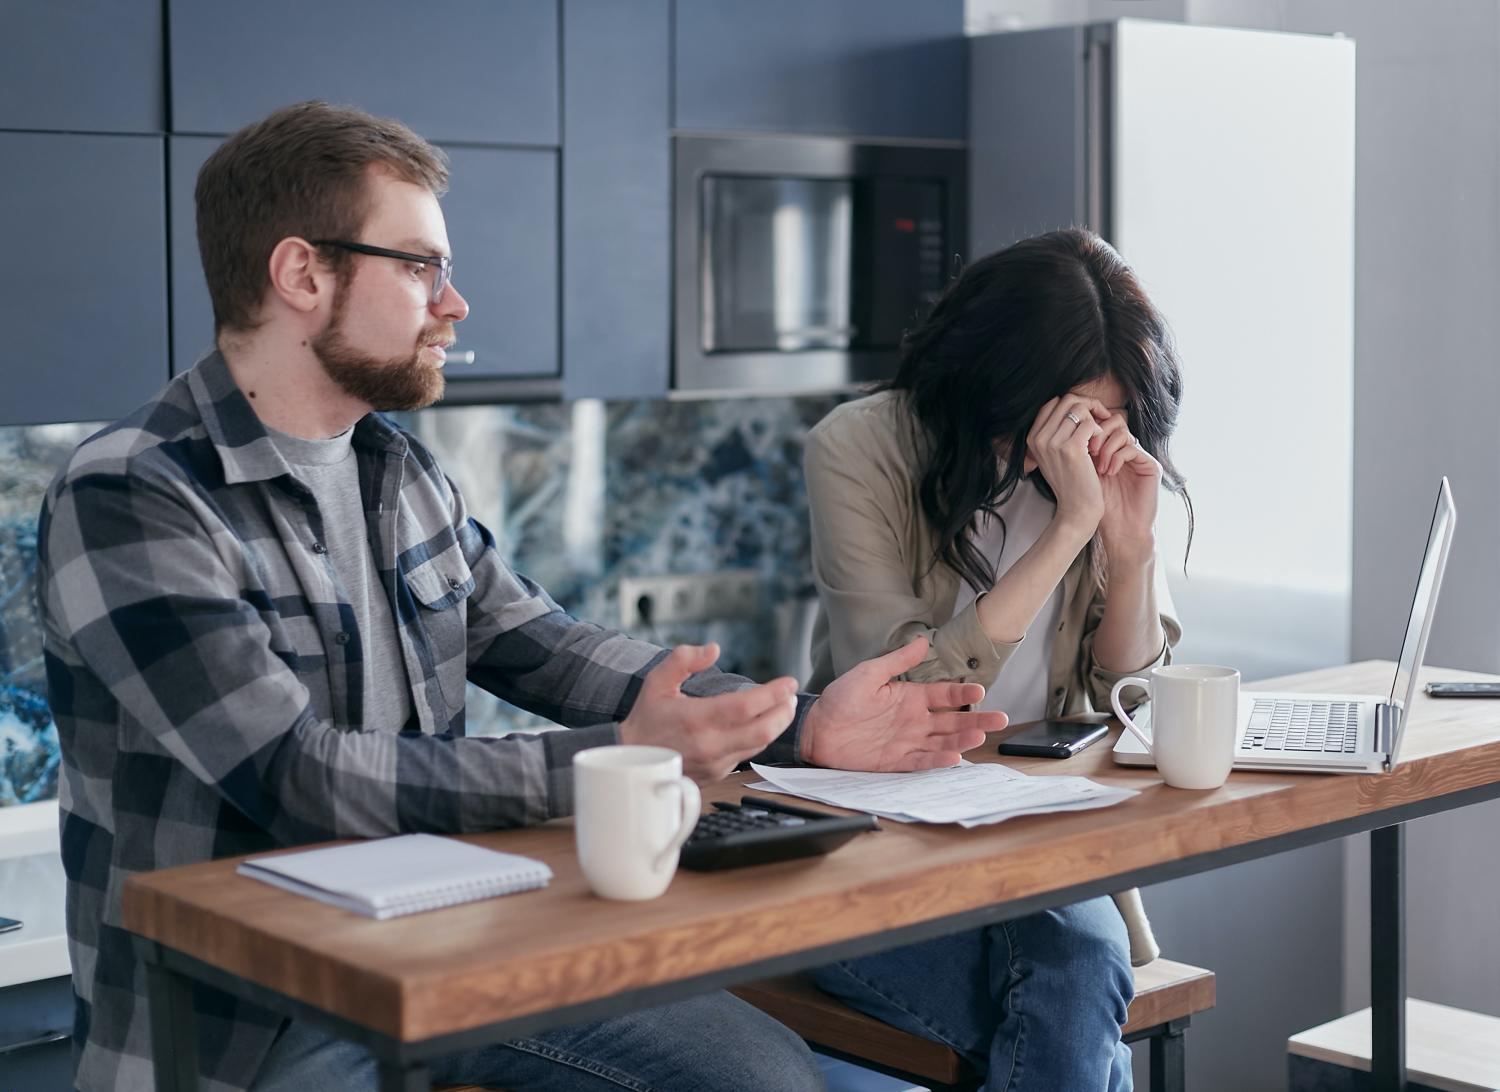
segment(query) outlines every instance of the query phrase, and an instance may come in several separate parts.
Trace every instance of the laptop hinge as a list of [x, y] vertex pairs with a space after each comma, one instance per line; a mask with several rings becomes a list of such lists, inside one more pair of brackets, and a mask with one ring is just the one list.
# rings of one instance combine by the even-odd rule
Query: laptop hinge
[[1388, 703], [1379, 703], [1375, 710], [1375, 750], [1384, 756], [1384, 768], [1388, 771], [1391, 767], [1394, 744], [1400, 725], [1402, 710], [1400, 706]]

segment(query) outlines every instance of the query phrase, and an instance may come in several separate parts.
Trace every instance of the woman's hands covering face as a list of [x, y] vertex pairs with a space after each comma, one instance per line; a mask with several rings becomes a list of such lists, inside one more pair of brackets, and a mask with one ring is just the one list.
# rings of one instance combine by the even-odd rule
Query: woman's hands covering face
[[1057, 519], [1076, 524], [1091, 536], [1104, 515], [1106, 503], [1099, 472], [1092, 455], [1092, 445], [1112, 414], [1098, 399], [1072, 393], [1048, 400], [1038, 414], [1028, 435], [1028, 450], [1057, 498]]
[[1132, 437], [1124, 412], [1111, 410], [1096, 398], [1070, 393], [1050, 400], [1042, 407], [1028, 435], [1028, 451], [1057, 497], [1057, 518], [1085, 527], [1091, 535], [1097, 529], [1111, 564], [1148, 564], [1154, 555], [1154, 529], [1161, 472], [1160, 464]]
[[1110, 414], [1090, 444], [1104, 499], [1104, 511], [1098, 529], [1110, 566], [1150, 564], [1155, 552], [1154, 530], [1161, 476], [1161, 466], [1130, 434], [1125, 414], [1117, 411]]

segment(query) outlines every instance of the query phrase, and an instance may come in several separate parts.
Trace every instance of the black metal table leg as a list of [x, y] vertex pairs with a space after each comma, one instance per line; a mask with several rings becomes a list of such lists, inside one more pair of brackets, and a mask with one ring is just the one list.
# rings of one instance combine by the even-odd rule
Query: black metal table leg
[[1150, 1092], [1183, 1092], [1187, 1089], [1185, 1053], [1185, 1030], [1189, 1023], [1188, 1017], [1179, 1020], [1169, 1021], [1164, 1027], [1164, 1032], [1150, 1037]]
[[192, 1002], [192, 981], [167, 968], [156, 957], [157, 945], [138, 941], [137, 948], [144, 960], [148, 993], [148, 1012], [156, 1092], [196, 1092], [198, 1081], [196, 1026]]
[[426, 1066], [421, 1064], [405, 1065], [380, 1059], [378, 1066], [380, 1092], [430, 1092], [432, 1086]]
[[1373, 1092], [1403, 1092], [1406, 1088], [1406, 973], [1404, 873], [1404, 825], [1399, 824], [1371, 831], [1371, 1067]]

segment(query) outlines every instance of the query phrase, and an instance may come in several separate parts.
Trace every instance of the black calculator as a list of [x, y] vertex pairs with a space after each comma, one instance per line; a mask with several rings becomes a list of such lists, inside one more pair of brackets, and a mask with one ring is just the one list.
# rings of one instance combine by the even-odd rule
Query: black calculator
[[880, 829], [875, 818], [868, 815], [836, 816], [760, 797], [745, 796], [740, 803], [714, 802], [715, 810], [702, 816], [681, 850], [680, 863], [683, 868], [702, 871], [717, 870], [825, 854], [862, 832]]

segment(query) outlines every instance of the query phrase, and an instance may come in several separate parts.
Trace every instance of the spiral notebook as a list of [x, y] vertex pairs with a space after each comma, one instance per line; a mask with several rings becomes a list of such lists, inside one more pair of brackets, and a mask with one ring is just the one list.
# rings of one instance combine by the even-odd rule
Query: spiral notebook
[[236, 868], [240, 874], [374, 918], [384, 919], [547, 886], [553, 874], [545, 862], [518, 855], [490, 850], [453, 839], [426, 834], [411, 834], [270, 857], [249, 858]]

